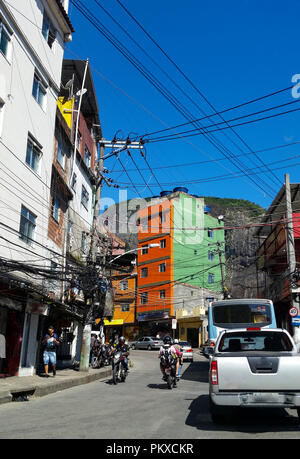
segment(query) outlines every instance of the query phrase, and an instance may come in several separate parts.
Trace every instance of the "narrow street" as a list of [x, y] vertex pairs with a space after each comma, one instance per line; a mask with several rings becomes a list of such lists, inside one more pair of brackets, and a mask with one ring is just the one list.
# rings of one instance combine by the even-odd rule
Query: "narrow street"
[[299, 438], [300, 432], [296, 412], [283, 410], [273, 411], [245, 412], [235, 421], [223, 426], [218, 426], [212, 423], [208, 407], [208, 360], [196, 354], [194, 363], [184, 365], [184, 372], [178, 388], [170, 391], [161, 378], [156, 351], [132, 351], [131, 355], [134, 365], [125, 384], [112, 385], [110, 381], [95, 382], [66, 390], [38, 399], [33, 399], [28, 402], [19, 403], [13, 402], [0, 407], [0, 438], [28, 438], [111, 439], [163, 439], [274, 438]]

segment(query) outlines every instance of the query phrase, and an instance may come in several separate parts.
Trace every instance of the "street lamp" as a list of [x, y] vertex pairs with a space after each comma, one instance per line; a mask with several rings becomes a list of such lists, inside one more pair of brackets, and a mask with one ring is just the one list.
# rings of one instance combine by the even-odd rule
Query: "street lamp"
[[116, 259], [120, 258], [125, 255], [129, 253], [132, 253], [136, 251], [145, 249], [146, 248], [151, 248], [160, 247], [160, 244], [156, 243], [153, 243], [143, 247], [133, 249], [123, 253], [112, 260], [108, 263], [113, 263]]

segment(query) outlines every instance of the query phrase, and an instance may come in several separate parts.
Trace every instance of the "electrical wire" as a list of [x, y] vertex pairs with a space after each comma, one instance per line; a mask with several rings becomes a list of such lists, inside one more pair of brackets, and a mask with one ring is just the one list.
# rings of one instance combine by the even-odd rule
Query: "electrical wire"
[[[76, 7], [91, 24], [123, 54], [145, 78], [180, 112], [186, 117], [189, 117], [187, 111], [182, 104], [179, 105], [177, 100], [172, 96], [168, 90], [155, 80], [153, 78], [153, 74], [147, 70], [143, 65], [141, 68], [141, 63], [135, 59], [129, 51], [115, 38], [91, 12], [84, 6], [80, 0], [71, 0]], [[233, 160], [234, 156], [232, 153], [228, 153], [228, 149], [221, 145], [220, 142], [206, 135], [205, 137], [224, 155], [226, 155], [231, 162], [241, 171], [243, 167], [239, 159], [238, 163]], [[271, 186], [266, 186], [264, 188], [256, 182], [262, 182], [262, 180], [259, 176], [255, 182], [252, 177], [248, 178], [253, 182], [254, 186], [260, 188], [265, 195], [271, 196], [269, 190], [271, 190]]]

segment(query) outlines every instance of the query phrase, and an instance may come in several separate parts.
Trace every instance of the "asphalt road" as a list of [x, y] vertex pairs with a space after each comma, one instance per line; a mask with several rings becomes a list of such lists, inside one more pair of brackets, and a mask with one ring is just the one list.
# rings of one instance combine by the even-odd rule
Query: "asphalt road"
[[286, 439], [300, 438], [300, 430], [296, 412], [281, 410], [246, 411], [226, 426], [218, 426], [212, 423], [208, 407], [208, 362], [203, 356], [198, 356], [193, 364], [185, 364], [183, 376], [177, 389], [168, 390], [166, 383], [162, 381], [156, 351], [132, 351], [131, 355], [134, 365], [125, 384], [112, 385], [110, 381], [95, 382], [65, 390], [39, 399], [33, 399], [28, 402], [15, 402], [0, 406], [0, 438], [69, 439], [189, 439], [233, 439], [244, 438], [259, 439], [263, 438]]

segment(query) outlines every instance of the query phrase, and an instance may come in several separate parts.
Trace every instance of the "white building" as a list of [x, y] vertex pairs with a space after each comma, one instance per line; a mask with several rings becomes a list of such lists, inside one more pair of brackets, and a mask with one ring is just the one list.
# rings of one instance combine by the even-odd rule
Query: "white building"
[[[61, 79], [61, 72], [65, 43], [71, 40], [73, 29], [67, 14], [69, 0], [0, 0], [0, 260], [6, 262], [11, 260], [45, 266], [50, 266], [52, 258], [60, 258], [61, 253], [48, 237], [49, 205], [54, 142], [54, 133], [57, 103]], [[0, 373], [25, 375], [34, 373], [36, 353], [38, 343], [36, 339], [39, 321], [39, 314], [45, 312], [42, 306], [41, 296], [33, 292], [32, 299], [28, 298], [27, 282], [36, 287], [37, 291], [43, 286], [41, 277], [25, 274], [21, 270], [11, 269], [7, 274], [5, 267], [1, 270], [0, 285], [0, 333], [6, 336], [7, 348], [7, 360], [0, 360]], [[9, 354], [13, 340], [18, 340], [18, 336], [23, 337], [22, 346], [13, 358]], [[24, 281], [24, 285], [20, 284], [20, 279]]]

